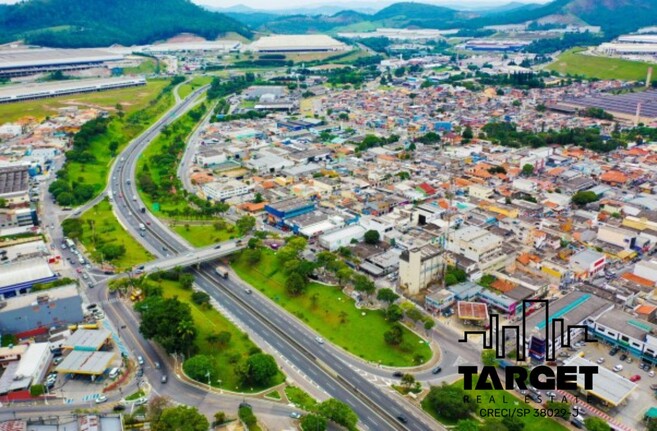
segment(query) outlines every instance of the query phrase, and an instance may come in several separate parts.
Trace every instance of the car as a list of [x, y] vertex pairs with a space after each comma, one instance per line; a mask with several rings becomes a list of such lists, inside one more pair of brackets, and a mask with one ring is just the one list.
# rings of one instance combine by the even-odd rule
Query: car
[[245, 293], [248, 294], [252, 294], [252, 290], [250, 288], [246, 288], [248, 289], [245, 289]]
[[615, 372], [619, 372], [623, 370], [623, 365], [619, 364], [615, 366], [614, 366], [612, 370]]
[[638, 375], [634, 375], [629, 378], [630, 381], [632, 382], [636, 382], [640, 380], [641, 380], [641, 376], [637, 374]]
[[143, 368], [139, 368], [137, 372], [137, 377], [142, 377], [144, 373]]
[[94, 288], [94, 286], [95, 286], [93, 282], [88, 282], [88, 287], [90, 288]]
[[154, 365], [155, 369], [159, 369], [161, 368], [159, 362], [154, 362]]
[[627, 362], [628, 364], [633, 362], [633, 361], [632, 357], [628, 357], [626, 360], [626, 364]]
[[82, 273], [82, 278], [86, 280], [90, 277], [86, 274], [88, 273]]
[[621, 349], [616, 346], [616, 347], [614, 347], [609, 351], [609, 355], [612, 356], [616, 355], [620, 350]]
[[95, 403], [98, 404], [104, 403], [108, 401], [108, 400], [107, 396], [103, 395], [100, 395], [97, 399], [96, 397]]
[[134, 404], [137, 406], [143, 405], [147, 403], [148, 401], [148, 399], [144, 397], [137, 399]]
[[622, 353], [619, 357], [619, 358], [621, 361], [625, 361], [627, 359], [628, 355], [624, 353]]
[[113, 411], [116, 412], [124, 411], [126, 409], [125, 405], [119, 404], [118, 404], [113, 407]]
[[571, 355], [568, 352], [562, 351], [559, 353], [559, 357], [568, 357]]
[[408, 421], [408, 420], [404, 415], [400, 414], [397, 416], [397, 420], [402, 423], [406, 424]]
[[556, 393], [551, 391], [547, 391], [546, 394], [548, 402], [549, 401], [553, 401], [558, 398]]
[[144, 364], [144, 360], [142, 356], [140, 354], [137, 358], [137, 360], [139, 365], [143, 365]]
[[651, 390], [653, 390], [657, 391], [657, 384], [651, 384], [650, 387]]
[[655, 376], [655, 371], [651, 370], [648, 374], [651, 378]]
[[391, 375], [396, 378], [401, 378], [403, 375], [404, 374], [400, 371], [396, 371]]
[[575, 428], [579, 429], [583, 429], [584, 427], [584, 422], [577, 417], [572, 417], [570, 421], [570, 422]]
[[320, 344], [324, 344], [324, 342], [323, 338], [319, 337], [317, 337], [316, 336], [315, 341]]
[[215, 245], [214, 249], [219, 249], [223, 246], [220, 244], [216, 246]]
[[291, 412], [289, 416], [294, 419], [299, 419], [301, 418], [301, 414], [297, 412]]
[[603, 364], [605, 361], [606, 360], [602, 357], [601, 357], [595, 362], [598, 364]]
[[53, 361], [54, 365], [58, 365], [63, 361], [63, 357], [59, 356], [61, 357], [55, 357]]
[[437, 375], [435, 374], [439, 374], [442, 370], [442, 368], [440, 367], [436, 367], [432, 369], [432, 374]]
[[81, 274], [82, 272], [82, 268], [77, 268], [76, 270], [78, 274]]
[[167, 375], [162, 375], [161, 378], [161, 383], [163, 384], [167, 383]]

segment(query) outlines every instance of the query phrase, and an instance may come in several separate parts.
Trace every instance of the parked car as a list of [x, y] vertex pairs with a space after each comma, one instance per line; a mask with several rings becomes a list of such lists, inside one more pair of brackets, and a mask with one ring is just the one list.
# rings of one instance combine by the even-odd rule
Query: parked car
[[605, 361], [606, 360], [602, 357], [601, 357], [595, 362], [598, 364], [603, 364]]
[[612, 356], [616, 355], [620, 349], [621, 348], [615, 347], [614, 347], [609, 351], [609, 355]]
[[99, 404], [107, 402], [108, 400], [107, 396], [103, 395], [101, 395], [95, 400], [96, 404]]
[[289, 416], [294, 419], [299, 419], [301, 418], [301, 414], [297, 412], [291, 412]]
[[653, 390], [657, 391], [657, 384], [651, 384], [650, 387], [651, 390]]
[[116, 412], [124, 411], [126, 409], [125, 405], [121, 404], [118, 404], [113, 407], [113, 411]]
[[641, 380], [641, 376], [637, 374], [638, 375], [635, 375], [631, 376], [629, 380], [633, 382], [637, 382], [637, 381]]
[[628, 355], [624, 353], [620, 355], [619, 358], [621, 361], [625, 361], [628, 357]]
[[619, 364], [615, 366], [614, 366], [612, 370], [615, 372], [619, 372], [623, 370], [623, 365]]

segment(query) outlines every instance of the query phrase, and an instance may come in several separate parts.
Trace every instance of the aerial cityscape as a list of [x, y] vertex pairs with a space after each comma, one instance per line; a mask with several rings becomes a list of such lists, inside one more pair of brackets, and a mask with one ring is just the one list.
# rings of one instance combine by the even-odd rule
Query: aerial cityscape
[[657, 1], [641, 0], [354, 2], [236, 2], [172, 0], [27, 0], [0, 2], [0, 431], [253, 431], [394, 430], [427, 431], [657, 431], [657, 17]]

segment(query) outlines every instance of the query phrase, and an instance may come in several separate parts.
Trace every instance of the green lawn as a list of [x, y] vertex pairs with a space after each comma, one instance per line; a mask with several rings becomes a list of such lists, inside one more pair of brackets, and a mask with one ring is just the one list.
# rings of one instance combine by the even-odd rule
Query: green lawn
[[159, 61], [153, 58], [145, 57], [143, 61], [137, 66], [133, 67], [129, 67], [123, 68], [123, 73], [126, 75], [150, 75], [155, 73], [159, 73]]
[[[260, 388], [254, 387], [252, 391], [250, 387], [242, 387], [235, 372], [236, 365], [242, 360], [248, 358], [250, 352], [258, 348], [250, 339], [247, 334], [240, 330], [220, 313], [212, 307], [200, 307], [191, 301], [192, 290], [185, 290], [176, 282], [163, 280], [156, 282], [162, 286], [164, 297], [176, 297], [180, 300], [190, 305], [193, 319], [198, 332], [196, 343], [199, 354], [213, 356], [215, 360], [215, 372], [222, 384], [217, 381], [212, 382], [212, 386], [219, 387], [227, 390], [243, 392], [259, 391], [285, 382], [285, 375], [279, 371], [278, 375], [273, 378], [269, 386]], [[207, 342], [206, 338], [209, 334], [224, 331], [231, 333], [231, 339], [226, 347], [220, 348]]]
[[266, 394], [265, 397], [277, 400], [281, 400], [281, 396], [277, 389]]
[[125, 400], [128, 401], [136, 400], [145, 396], [145, 394], [143, 390], [138, 390], [138, 391], [126, 397]]
[[178, 93], [181, 98], [185, 98], [195, 90], [198, 88], [211, 82], [213, 78], [212, 76], [199, 76], [195, 77], [187, 83], [183, 84], [179, 88]]
[[203, 247], [229, 240], [230, 239], [239, 236], [237, 231], [233, 225], [229, 225], [225, 230], [216, 230], [212, 224], [204, 225], [185, 225], [183, 221], [182, 224], [176, 224], [173, 228], [173, 230], [195, 247]]
[[251, 100], [244, 100], [240, 103], [239, 107], [243, 109], [251, 109], [255, 108], [256, 102]]
[[295, 386], [287, 386], [285, 389], [285, 393], [289, 401], [299, 407], [307, 411], [311, 412], [315, 410], [318, 403], [314, 398], [307, 393], [301, 389]]
[[[479, 417], [477, 412], [483, 409], [501, 409], [510, 410], [522, 408], [535, 408], [527, 404], [522, 399], [518, 398], [510, 392], [506, 391], [492, 390], [472, 390], [464, 392], [473, 399], [477, 396], [481, 396], [481, 403], [477, 403], [475, 415]], [[534, 417], [530, 414], [529, 416], [517, 417], [525, 426], [523, 431], [567, 431], [568, 428], [555, 420], [550, 418], [540, 417]], [[452, 425], [456, 422], [444, 418], [428, 405], [425, 398], [422, 402], [422, 408], [437, 420], [446, 425]], [[451, 385], [463, 388], [463, 380], [459, 380]]]
[[580, 75], [592, 78], [630, 80], [644, 81], [650, 64], [636, 61], [632, 61], [614, 58], [593, 56], [581, 54], [582, 48], [575, 48], [562, 53], [555, 61], [547, 66], [547, 69], [556, 71], [563, 74]]
[[139, 264], [152, 260], [153, 256], [147, 251], [129, 234], [123, 228], [119, 223], [112, 212], [111, 205], [107, 200], [103, 200], [97, 205], [82, 215], [81, 219], [83, 223], [83, 234], [80, 241], [91, 254], [92, 258], [97, 262], [101, 262], [101, 256], [96, 251], [96, 246], [109, 243], [123, 245], [126, 250], [126, 254], [120, 258], [110, 262], [118, 269], [123, 270], [131, 268]]
[[59, 108], [75, 105], [80, 107], [89, 106], [96, 106], [113, 112], [117, 103], [121, 103], [126, 113], [130, 113], [143, 108], [167, 85], [168, 81], [160, 80], [148, 81], [146, 86], [129, 88], [93, 93], [70, 95], [46, 99], [4, 104], [0, 104], [0, 124], [15, 121], [24, 117], [34, 117], [39, 121], [48, 116], [56, 114]]
[[261, 261], [256, 265], [250, 265], [242, 255], [233, 263], [233, 268], [243, 280], [261, 291], [291, 313], [303, 321], [327, 339], [355, 355], [369, 361], [389, 366], [412, 366], [429, 360], [432, 354], [429, 346], [418, 336], [404, 327], [403, 342], [399, 347], [391, 347], [385, 343], [383, 335], [391, 326], [381, 310], [370, 310], [362, 311], [355, 308], [353, 299], [345, 295], [337, 288], [311, 283], [303, 295], [296, 297], [287, 296], [285, 285], [285, 276], [275, 255], [271, 250], [263, 250]]

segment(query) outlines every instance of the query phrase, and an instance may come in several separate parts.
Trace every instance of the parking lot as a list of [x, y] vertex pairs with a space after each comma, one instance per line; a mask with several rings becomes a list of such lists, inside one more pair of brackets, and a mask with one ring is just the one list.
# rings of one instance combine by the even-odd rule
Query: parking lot
[[594, 405], [599, 409], [606, 412], [611, 416], [634, 429], [642, 429], [642, 419], [648, 408], [656, 404], [655, 391], [650, 389], [651, 384], [657, 384], [657, 377], [653, 377], [655, 372], [651, 373], [640, 368], [641, 362], [635, 357], [628, 354], [626, 359], [622, 360], [623, 351], [618, 351], [614, 356], [610, 355], [611, 347], [604, 342], [589, 343], [577, 350], [583, 354], [585, 358], [611, 370], [618, 369], [620, 365], [623, 369], [616, 373], [628, 379], [639, 377], [636, 381], [637, 387], [622, 405], [611, 409], [600, 405]]

